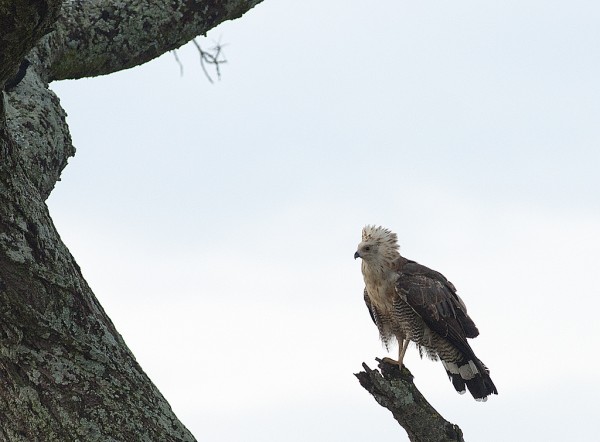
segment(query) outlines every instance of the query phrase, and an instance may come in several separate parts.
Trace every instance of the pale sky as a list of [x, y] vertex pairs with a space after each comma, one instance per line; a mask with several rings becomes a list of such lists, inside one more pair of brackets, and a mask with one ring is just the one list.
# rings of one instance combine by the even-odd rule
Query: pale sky
[[363, 361], [374, 367], [374, 358], [386, 355], [362, 299], [361, 262], [352, 260], [364, 224], [383, 225], [398, 233], [402, 254], [441, 272], [456, 285], [481, 333], [471, 346], [490, 369], [499, 394], [482, 404], [455, 392], [440, 363], [420, 359], [412, 347], [405, 360], [422, 392], [442, 415], [462, 428], [467, 441], [585, 441], [597, 436], [599, 383], [598, 379], [600, 208], [600, 3], [589, 1], [382, 1], [378, 2], [266, 0], [242, 18], [212, 30], [202, 44], [226, 43], [222, 80], [212, 86], [203, 76], [194, 47], [189, 45], [177, 52], [185, 68], [182, 78], [172, 53], [138, 68], [100, 78], [51, 84], [65, 107], [77, 151], [47, 203], [57, 227], [95, 293], [147, 373], [199, 441], [323, 441], [408, 440], [403, 430], [354, 379]]

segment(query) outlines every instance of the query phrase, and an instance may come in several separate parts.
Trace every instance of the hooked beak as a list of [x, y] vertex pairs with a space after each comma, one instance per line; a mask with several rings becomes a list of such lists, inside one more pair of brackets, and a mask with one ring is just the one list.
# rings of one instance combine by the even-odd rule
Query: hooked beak
[[358, 251], [356, 253], [355, 251], [354, 258], [355, 259], [361, 257]]

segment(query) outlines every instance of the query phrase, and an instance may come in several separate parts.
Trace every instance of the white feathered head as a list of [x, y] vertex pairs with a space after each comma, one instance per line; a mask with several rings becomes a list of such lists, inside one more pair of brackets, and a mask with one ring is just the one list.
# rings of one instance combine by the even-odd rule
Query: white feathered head
[[389, 230], [380, 226], [368, 225], [362, 229], [362, 241], [359, 245], [354, 257], [359, 257], [368, 263], [382, 263], [391, 264], [399, 255], [399, 246], [397, 240], [397, 235]]

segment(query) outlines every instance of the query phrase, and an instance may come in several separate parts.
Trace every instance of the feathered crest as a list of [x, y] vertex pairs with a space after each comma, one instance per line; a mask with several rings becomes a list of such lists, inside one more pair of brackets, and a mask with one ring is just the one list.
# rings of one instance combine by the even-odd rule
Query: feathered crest
[[363, 228], [362, 233], [362, 241], [373, 241], [380, 245], [384, 245], [391, 248], [395, 250], [399, 248], [398, 242], [397, 235], [389, 230], [381, 226], [376, 227], [375, 225], [368, 225]]

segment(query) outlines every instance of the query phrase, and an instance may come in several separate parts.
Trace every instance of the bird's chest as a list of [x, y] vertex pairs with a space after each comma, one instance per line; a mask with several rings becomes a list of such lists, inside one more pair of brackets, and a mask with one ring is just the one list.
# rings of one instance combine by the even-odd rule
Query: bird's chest
[[381, 312], [388, 312], [392, 310], [396, 293], [395, 285], [396, 281], [396, 277], [393, 275], [387, 275], [383, 274], [379, 275], [371, 272], [366, 272], [364, 275], [364, 279], [368, 295], [373, 305]]
[[427, 336], [428, 329], [421, 318], [408, 303], [405, 296], [396, 290], [396, 286], [399, 275], [389, 275], [387, 279], [381, 275], [374, 275], [367, 273], [364, 278], [368, 296], [372, 304], [377, 311], [378, 317], [380, 321], [381, 330], [383, 334], [391, 333], [403, 336], [419, 344], [425, 344], [427, 340]]

